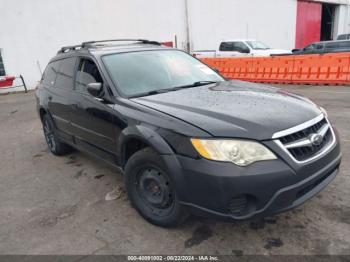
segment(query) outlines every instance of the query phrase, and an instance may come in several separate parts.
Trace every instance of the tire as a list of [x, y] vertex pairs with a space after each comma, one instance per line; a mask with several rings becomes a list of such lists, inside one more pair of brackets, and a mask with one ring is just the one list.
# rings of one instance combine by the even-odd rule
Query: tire
[[59, 140], [58, 136], [57, 138], [55, 127], [52, 119], [49, 114], [45, 114], [43, 117], [43, 128], [45, 139], [50, 150], [54, 155], [60, 156], [65, 155], [73, 151], [73, 148], [65, 143]]
[[174, 227], [179, 225], [185, 221], [188, 215], [184, 207], [180, 205], [175, 192], [173, 184], [168, 174], [167, 169], [160, 156], [152, 149], [148, 147], [137, 152], [130, 157], [125, 167], [124, 177], [125, 187], [130, 201], [133, 206], [143, 218], [155, 225], [163, 227]]

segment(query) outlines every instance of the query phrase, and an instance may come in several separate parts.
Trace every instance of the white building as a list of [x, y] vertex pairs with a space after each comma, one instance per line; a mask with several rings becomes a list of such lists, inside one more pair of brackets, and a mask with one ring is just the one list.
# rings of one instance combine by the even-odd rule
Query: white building
[[[161, 41], [175, 41], [176, 35], [179, 48], [185, 48], [190, 44], [191, 49], [216, 49], [221, 39], [246, 38], [254, 38], [262, 41], [275, 48], [291, 49], [298, 45], [304, 44], [308, 42], [334, 38], [341, 33], [350, 33], [350, 0], [326, 0], [309, 2], [294, 0], [149, 0], [21, 0], [0, 0], [0, 46], [3, 65], [7, 75], [23, 75], [29, 87], [33, 89], [41, 76], [39, 71], [44, 69], [50, 58], [54, 56], [59, 48], [66, 45], [72, 45], [91, 40], [118, 38], [143, 38]], [[311, 24], [307, 22], [311, 14], [319, 22]]]

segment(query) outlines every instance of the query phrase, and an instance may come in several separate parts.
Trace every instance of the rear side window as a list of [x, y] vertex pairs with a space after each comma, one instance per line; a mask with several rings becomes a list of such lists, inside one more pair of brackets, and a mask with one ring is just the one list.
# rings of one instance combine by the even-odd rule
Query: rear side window
[[344, 49], [350, 49], [350, 41], [346, 41], [342, 42], [339, 42], [329, 43], [325, 46], [327, 46], [327, 49], [331, 50]]
[[57, 77], [55, 83], [55, 87], [59, 88], [72, 89], [73, 89], [73, 80], [75, 72], [75, 69], [77, 58], [73, 57], [74, 58], [69, 58], [60, 60], [59, 63], [60, 63], [59, 68], [57, 73]]
[[316, 44], [315, 46], [315, 50], [322, 50], [324, 47], [324, 45], [322, 44]]
[[103, 81], [100, 73], [96, 64], [92, 61], [88, 59], [81, 59], [79, 63], [77, 74], [76, 76], [75, 89], [80, 92], [87, 93], [87, 91], [86, 86], [90, 83], [94, 83], [98, 82], [99, 83], [103, 83]]
[[339, 35], [337, 39], [338, 40], [345, 40], [350, 39], [350, 34], [342, 34], [344, 35]]
[[43, 77], [43, 83], [49, 86], [53, 86], [55, 83], [56, 78], [59, 66], [59, 61], [55, 61], [50, 63], [49, 63], [45, 70]]

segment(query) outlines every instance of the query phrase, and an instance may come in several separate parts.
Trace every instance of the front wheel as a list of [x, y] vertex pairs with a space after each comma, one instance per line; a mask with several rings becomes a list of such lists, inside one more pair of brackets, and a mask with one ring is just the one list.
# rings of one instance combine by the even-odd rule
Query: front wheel
[[184, 222], [188, 215], [183, 206], [179, 204], [173, 184], [167, 172], [167, 169], [159, 155], [155, 151], [150, 148], [145, 148], [134, 154], [128, 161], [125, 168], [125, 184], [129, 199], [135, 208], [145, 219], [151, 223], [159, 226], [168, 227], [176, 226]]

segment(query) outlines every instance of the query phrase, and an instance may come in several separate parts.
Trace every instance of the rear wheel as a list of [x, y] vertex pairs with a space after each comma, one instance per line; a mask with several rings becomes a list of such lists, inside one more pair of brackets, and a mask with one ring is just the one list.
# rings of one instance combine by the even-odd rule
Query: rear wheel
[[150, 148], [146, 148], [139, 151], [132, 156], [127, 163], [125, 169], [125, 182], [127, 193], [132, 204], [136, 209], [145, 219], [151, 223], [159, 226], [168, 227], [176, 226], [182, 223], [188, 216], [183, 206], [179, 204], [174, 187], [167, 172], [167, 169], [159, 155], [155, 151]]
[[43, 128], [45, 139], [50, 150], [54, 155], [64, 155], [70, 153], [74, 149], [68, 145], [64, 143], [59, 140], [55, 133], [54, 124], [51, 118], [47, 113], [43, 117]]

